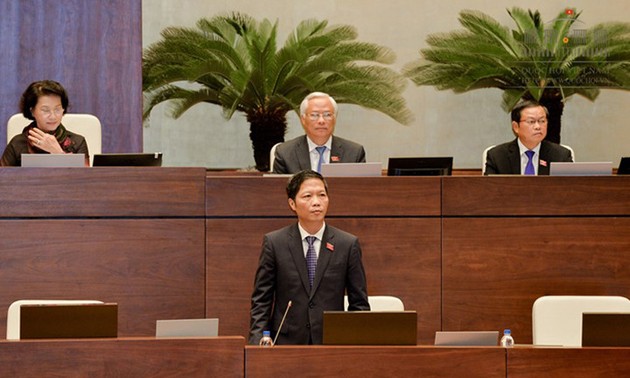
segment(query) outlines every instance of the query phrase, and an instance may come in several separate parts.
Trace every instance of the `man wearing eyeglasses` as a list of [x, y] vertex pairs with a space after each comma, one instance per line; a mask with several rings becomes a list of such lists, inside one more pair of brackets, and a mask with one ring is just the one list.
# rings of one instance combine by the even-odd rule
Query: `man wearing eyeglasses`
[[548, 110], [538, 102], [532, 101], [522, 101], [514, 107], [511, 113], [512, 129], [517, 138], [513, 141], [498, 145], [488, 151], [485, 166], [485, 175], [496, 174], [548, 175], [551, 162], [573, 162], [572, 155], [570, 150], [558, 144], [543, 140], [547, 134]]
[[333, 135], [335, 127], [338, 108], [337, 104], [333, 98], [324, 92], [313, 92], [306, 96], [300, 107], [300, 120], [306, 134], [281, 144], [276, 149], [272, 173], [285, 174], [291, 174], [310, 169], [320, 172], [322, 163], [349, 163], [366, 161], [365, 152], [362, 145]]

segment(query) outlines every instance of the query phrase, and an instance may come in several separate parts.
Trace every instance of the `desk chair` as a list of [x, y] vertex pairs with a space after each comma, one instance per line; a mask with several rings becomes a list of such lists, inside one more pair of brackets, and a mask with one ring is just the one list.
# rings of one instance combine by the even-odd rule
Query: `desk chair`
[[[66, 113], [62, 119], [62, 124], [69, 130], [83, 136], [86, 140], [90, 156], [90, 166], [92, 165], [93, 155], [101, 153], [102, 143], [102, 135], [101, 124], [98, 118], [90, 114], [80, 114]], [[11, 116], [7, 124], [7, 144], [16, 135], [22, 133], [23, 129], [33, 121], [26, 118], [20, 113]]]
[[102, 304], [102, 301], [94, 300], [17, 300], [10, 305], [7, 314], [6, 340], [20, 340], [20, 334], [21, 306], [24, 305], [49, 305], [53, 304], [57, 305], [72, 304]]
[[278, 142], [280, 143], [277, 143], [273, 146], [272, 147], [270, 151], [270, 161], [269, 172], [272, 173], [273, 173], [273, 167], [275, 159], [275, 154], [276, 148], [283, 142]]
[[[371, 311], [404, 311], [404, 305], [401, 299], [394, 296], [368, 296], [368, 303], [369, 301]], [[344, 295], [344, 310], [347, 311], [349, 303], [348, 301], [348, 297]]]
[[619, 296], [544, 296], [539, 298], [534, 302], [532, 310], [532, 332], [534, 345], [547, 345], [581, 347], [582, 339], [582, 312], [630, 312], [630, 299]]
[[[482, 175], [485, 175], [486, 163], [488, 151], [496, 146], [497, 145], [492, 145], [488, 147], [482, 152], [482, 165], [481, 167], [482, 171]], [[574, 150], [570, 146], [562, 144], [560, 145], [567, 149], [571, 152], [571, 158], [574, 163], [576, 161], [575, 156]]]

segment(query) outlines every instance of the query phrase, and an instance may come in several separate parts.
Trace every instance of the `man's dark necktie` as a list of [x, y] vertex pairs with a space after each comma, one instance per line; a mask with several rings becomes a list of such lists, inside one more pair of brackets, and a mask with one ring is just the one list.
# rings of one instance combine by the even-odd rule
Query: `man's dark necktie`
[[527, 150], [529, 151], [524, 151], [528, 158], [528, 161], [526, 165], [524, 174], [527, 175], [535, 175], [535, 170], [533, 164], [533, 156], [535, 152], [531, 150]]
[[315, 148], [319, 154], [319, 158], [317, 168], [317, 172], [320, 173], [321, 173], [321, 168], [322, 164], [324, 161], [324, 153], [326, 150], [326, 146], [319, 146]]
[[308, 274], [309, 282], [312, 288], [313, 284], [316, 268], [317, 262], [317, 257], [314, 245], [314, 243], [317, 238], [313, 236], [307, 236], [306, 239], [308, 246], [306, 257]]

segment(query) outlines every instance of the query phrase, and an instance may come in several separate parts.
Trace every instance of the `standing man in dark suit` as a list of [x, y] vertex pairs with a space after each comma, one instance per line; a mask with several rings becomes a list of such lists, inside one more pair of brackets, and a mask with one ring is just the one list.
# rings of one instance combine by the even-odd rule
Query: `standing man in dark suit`
[[511, 113], [512, 129], [517, 136], [515, 140], [497, 146], [489, 150], [485, 164], [485, 175], [496, 174], [549, 175], [550, 162], [573, 162], [571, 151], [558, 144], [543, 140], [547, 133], [548, 110], [538, 102], [532, 101], [522, 101], [514, 107]]
[[365, 152], [363, 146], [351, 141], [331, 135], [334, 131], [338, 109], [336, 101], [326, 93], [320, 92], [312, 92], [302, 102], [300, 108], [300, 120], [306, 134], [281, 144], [277, 146], [272, 172], [282, 174], [293, 174], [303, 170], [311, 169], [318, 172], [322, 163], [341, 163], [366, 162]]
[[[322, 344], [323, 310], [344, 311], [344, 293], [348, 296], [349, 305], [348, 310], [355, 311], [364, 310], [369, 311], [365, 274], [361, 258], [362, 253], [357, 237], [326, 224], [324, 220], [329, 203], [327, 184], [319, 173], [309, 170], [300, 172], [293, 176], [287, 185], [288, 205], [297, 215], [298, 222], [265, 235], [255, 279], [251, 303], [251, 314], [249, 344], [258, 344], [264, 330], [270, 330], [272, 338], [277, 336], [277, 344]], [[284, 323], [279, 327], [291, 301]]]

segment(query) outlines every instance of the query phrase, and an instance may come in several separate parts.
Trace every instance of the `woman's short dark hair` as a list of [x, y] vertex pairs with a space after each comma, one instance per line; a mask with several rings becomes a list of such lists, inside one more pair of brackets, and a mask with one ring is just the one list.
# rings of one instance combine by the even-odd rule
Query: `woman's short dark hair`
[[521, 111], [527, 108], [538, 107], [542, 107], [544, 110], [547, 117], [549, 117], [549, 112], [547, 108], [538, 102], [533, 100], [523, 100], [516, 104], [513, 108], [511, 112], [511, 121], [519, 123], [521, 120]]
[[327, 184], [325, 180], [322, 175], [315, 171], [311, 170], [303, 170], [293, 175], [289, 180], [286, 189], [287, 194], [288, 198], [295, 200], [301, 186], [306, 180], [311, 179], [317, 179], [321, 180], [324, 184], [325, 189], [328, 194], [328, 189]]
[[44, 80], [31, 83], [24, 92], [20, 100], [20, 110], [24, 117], [31, 120], [35, 120], [31, 110], [35, 107], [40, 97], [45, 96], [55, 95], [60, 97], [63, 109], [65, 114], [69, 105], [69, 101], [67, 93], [63, 86], [58, 82], [50, 80]]

